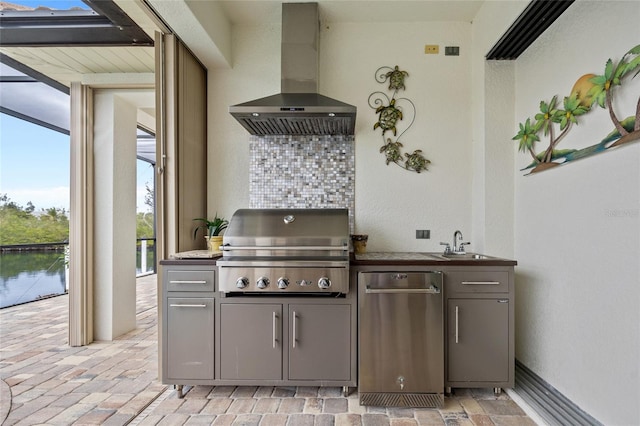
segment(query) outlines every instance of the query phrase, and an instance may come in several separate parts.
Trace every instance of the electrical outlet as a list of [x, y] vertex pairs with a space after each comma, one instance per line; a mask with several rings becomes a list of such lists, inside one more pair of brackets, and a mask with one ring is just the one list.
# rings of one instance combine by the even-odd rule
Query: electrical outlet
[[439, 45], [425, 45], [425, 49], [424, 50], [425, 54], [438, 54], [439, 52]]
[[416, 230], [416, 239], [430, 239], [430, 230]]
[[445, 55], [448, 56], [459, 56], [459, 46], [446, 46], [445, 49]]

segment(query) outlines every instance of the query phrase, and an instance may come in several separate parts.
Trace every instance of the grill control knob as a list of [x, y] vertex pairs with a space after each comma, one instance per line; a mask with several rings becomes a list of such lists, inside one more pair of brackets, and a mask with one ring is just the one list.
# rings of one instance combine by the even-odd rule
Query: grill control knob
[[331, 287], [331, 282], [329, 278], [325, 277], [321, 277], [318, 281], [318, 287], [321, 289], [327, 289]]
[[269, 286], [269, 279], [266, 277], [262, 277], [258, 279], [256, 284], [259, 289], [263, 289]]
[[282, 277], [278, 279], [277, 285], [279, 289], [286, 289], [289, 285], [289, 279]]
[[237, 279], [236, 283], [236, 287], [240, 289], [244, 289], [249, 283], [249, 282], [248, 278], [244, 277], [241, 277]]

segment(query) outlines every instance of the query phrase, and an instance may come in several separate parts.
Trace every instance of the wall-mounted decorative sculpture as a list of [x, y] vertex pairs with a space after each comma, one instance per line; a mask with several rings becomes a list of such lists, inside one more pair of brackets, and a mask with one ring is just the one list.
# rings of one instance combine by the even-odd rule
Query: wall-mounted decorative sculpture
[[[577, 80], [569, 96], [563, 99], [562, 105], [558, 105], [557, 95], [548, 102], [540, 101], [540, 112], [536, 114], [533, 121], [528, 117], [525, 122], [519, 124], [519, 132], [511, 139], [519, 141], [519, 151], [529, 152], [534, 161], [523, 169], [531, 173], [542, 171], [608, 150], [621, 145], [640, 140], [640, 96], [637, 104], [635, 115], [620, 120], [613, 109], [614, 92], [623, 90], [623, 81], [640, 75], [640, 44], [625, 53], [617, 64], [608, 59], [603, 75], [587, 74]], [[607, 110], [615, 128], [597, 144], [581, 149], [555, 149], [559, 143], [578, 122], [578, 118], [595, 109], [595, 105]], [[537, 152], [535, 143], [540, 142], [540, 133], [544, 137], [548, 137], [549, 145], [544, 151]], [[587, 120], [585, 116], [579, 120]]]
[[[368, 100], [369, 105], [378, 115], [378, 121], [373, 125], [374, 130], [380, 128], [382, 132], [383, 145], [379, 151], [385, 155], [386, 164], [393, 163], [408, 170], [418, 173], [425, 170], [430, 161], [423, 156], [421, 150], [415, 150], [412, 154], [402, 153], [403, 144], [399, 140], [415, 121], [416, 109], [412, 101], [406, 98], [397, 98], [396, 96], [399, 90], [405, 90], [405, 78], [409, 76], [408, 72], [401, 70], [397, 65], [393, 68], [384, 65], [376, 71], [375, 78], [378, 83], [389, 81], [389, 90], [393, 91], [391, 98], [384, 92], [378, 91], [371, 94]], [[406, 113], [410, 114], [410, 122], [397, 138], [399, 122], [405, 118]], [[387, 131], [392, 132], [396, 140], [384, 137]]]

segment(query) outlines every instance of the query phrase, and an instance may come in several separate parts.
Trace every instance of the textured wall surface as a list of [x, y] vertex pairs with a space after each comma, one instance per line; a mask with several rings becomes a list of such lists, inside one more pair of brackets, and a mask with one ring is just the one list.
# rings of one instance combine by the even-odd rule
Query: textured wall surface
[[[520, 152], [515, 159], [515, 255], [519, 262], [516, 280], [516, 357], [575, 403], [604, 424], [619, 425], [640, 424], [640, 309], [640, 267], [640, 144], [635, 143], [530, 176], [522, 176], [520, 169], [532, 161], [530, 156]], [[624, 53], [640, 41], [638, 22], [640, 3], [620, 1], [602, 2], [581, 0], [574, 3], [516, 62], [516, 94], [515, 117], [518, 123], [538, 112], [540, 100], [568, 96], [575, 81], [585, 73], [603, 74], [609, 57], [617, 62]], [[607, 111], [598, 107], [582, 117], [557, 148], [582, 148], [596, 143], [614, 128]], [[640, 80], [626, 80], [614, 96], [615, 112], [624, 117], [634, 114], [640, 91]], [[541, 137], [540, 148], [548, 146], [548, 138]], [[601, 31], [583, 31], [598, 27]], [[558, 46], [572, 46], [562, 50]]]
[[[320, 93], [356, 106], [358, 110], [354, 145], [355, 171], [353, 212], [355, 233], [369, 233], [368, 250], [425, 251], [441, 251], [440, 241], [451, 241], [454, 231], [459, 228], [469, 240], [471, 233], [471, 165], [472, 147], [470, 117], [471, 101], [470, 80], [471, 24], [466, 22], [401, 22], [382, 25], [378, 23], [328, 23], [320, 29]], [[210, 216], [216, 212], [230, 217], [236, 209], [250, 207], [252, 189], [250, 135], [228, 113], [228, 106], [280, 92], [280, 27], [267, 25], [233, 27], [233, 69], [217, 69], [209, 71], [209, 188], [208, 209]], [[415, 123], [403, 136], [404, 151], [410, 153], [419, 148], [432, 163], [427, 172], [417, 174], [385, 162], [385, 157], [378, 151], [385, 142], [379, 129], [372, 129], [379, 117], [368, 104], [368, 96], [375, 91], [387, 91], [388, 84], [377, 83], [374, 77], [378, 67], [397, 65], [408, 72], [406, 89], [397, 95], [410, 99], [416, 106]], [[441, 55], [424, 55], [424, 44], [440, 44]], [[431, 240], [415, 239], [415, 229], [431, 229]], [[460, 46], [460, 56], [443, 55], [445, 45]], [[398, 135], [409, 123], [412, 115], [406, 110], [405, 118], [398, 125]], [[387, 131], [385, 138], [393, 136]]]

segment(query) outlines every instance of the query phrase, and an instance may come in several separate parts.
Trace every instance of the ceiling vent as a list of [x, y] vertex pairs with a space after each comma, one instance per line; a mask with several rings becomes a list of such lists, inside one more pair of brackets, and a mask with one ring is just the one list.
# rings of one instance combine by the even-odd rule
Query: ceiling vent
[[575, 1], [573, 0], [558, 0], [554, 1], [544, 0], [533, 0], [489, 52], [485, 58], [489, 60], [515, 60]]

